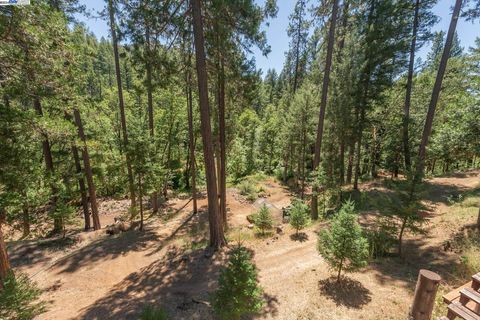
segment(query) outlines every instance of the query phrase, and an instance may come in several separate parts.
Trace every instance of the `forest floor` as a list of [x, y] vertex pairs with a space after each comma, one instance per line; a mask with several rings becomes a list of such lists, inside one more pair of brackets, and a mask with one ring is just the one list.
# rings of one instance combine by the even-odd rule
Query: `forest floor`
[[[114, 236], [106, 235], [104, 229], [94, 232], [68, 231], [66, 239], [8, 241], [9, 254], [15, 269], [26, 273], [45, 291], [41, 298], [48, 302], [48, 310], [37, 319], [136, 319], [144, 306], [151, 304], [164, 307], [172, 319], [213, 319], [209, 296], [215, 289], [219, 271], [226, 259], [226, 252], [212, 254], [205, 250], [207, 229], [206, 200], [204, 194], [199, 202], [200, 213], [192, 215], [192, 203], [189, 198], [173, 198], [163, 207], [161, 214], [147, 217], [144, 231], [130, 231]], [[445, 280], [444, 285], [453, 285], [452, 271], [459, 262], [459, 252], [443, 250], [445, 242], [451, 240], [466, 224], [474, 222], [478, 209], [454, 215], [447, 197], [463, 194], [479, 187], [480, 171], [472, 171], [428, 180], [428, 190], [423, 200], [428, 216], [425, 235], [408, 235], [405, 241], [405, 255], [403, 259], [395, 257], [377, 259], [362, 271], [346, 275], [341, 285], [336, 284], [328, 267], [316, 250], [317, 233], [327, 222], [318, 222], [307, 228], [301, 237], [293, 237], [294, 232], [285, 224], [283, 234], [274, 233], [266, 237], [256, 237], [246, 217], [264, 204], [271, 208], [277, 224], [281, 224], [281, 209], [289, 205], [292, 195], [288, 189], [269, 178], [262, 182], [264, 197], [251, 204], [233, 188], [228, 189], [229, 226], [228, 239], [232, 245], [239, 241], [254, 251], [254, 259], [259, 270], [259, 278], [267, 302], [263, 313], [253, 319], [405, 319], [413, 294], [417, 273], [420, 268], [427, 268], [440, 273]], [[128, 200], [102, 200], [100, 207], [102, 226], [112, 223], [114, 217], [125, 214], [129, 204]], [[368, 198], [374, 199], [390, 192], [383, 182], [379, 180], [361, 185], [361, 192]], [[361, 211], [365, 217], [375, 214], [374, 210]]]

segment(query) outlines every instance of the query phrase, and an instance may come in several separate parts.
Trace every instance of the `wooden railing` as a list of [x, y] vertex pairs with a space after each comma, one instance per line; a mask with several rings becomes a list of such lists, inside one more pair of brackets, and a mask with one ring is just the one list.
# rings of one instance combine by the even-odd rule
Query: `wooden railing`
[[[473, 320], [480, 320], [480, 272], [472, 276], [472, 281], [450, 292], [443, 296], [443, 300], [448, 306], [448, 310], [447, 315], [439, 318], [436, 320], [452, 320], [456, 319]], [[433, 272], [426, 270], [420, 270], [415, 291], [414, 301], [410, 313], [410, 319], [415, 320], [430, 320], [431, 318], [436, 296], [441, 279], [439, 275]]]
[[443, 296], [443, 300], [448, 306], [448, 312], [446, 316], [439, 318], [439, 320], [451, 320], [455, 319], [476, 320], [480, 320], [480, 272], [472, 276], [472, 280], [464, 285], [450, 292]]

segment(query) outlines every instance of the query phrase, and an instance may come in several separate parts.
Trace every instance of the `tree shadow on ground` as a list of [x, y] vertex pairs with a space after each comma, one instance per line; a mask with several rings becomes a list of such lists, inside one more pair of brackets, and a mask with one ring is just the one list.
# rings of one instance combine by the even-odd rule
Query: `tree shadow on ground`
[[115, 236], [107, 236], [97, 240], [77, 250], [54, 264], [60, 269], [59, 273], [67, 272], [72, 273], [87, 265], [92, 266], [97, 262], [109, 259], [113, 259], [132, 251], [142, 251], [146, 250], [151, 242], [160, 242], [159, 236], [151, 225], [145, 225], [144, 230], [142, 231], [134, 230], [125, 232]]
[[65, 251], [75, 246], [76, 240], [70, 237], [63, 238], [62, 236], [49, 239], [33, 240], [21, 240], [8, 242], [7, 247], [10, 260], [12, 267], [17, 268], [21, 268], [33, 265], [44, 265], [51, 261], [52, 257], [52, 253], [59, 251]]
[[298, 233], [297, 233], [290, 235], [290, 239], [293, 241], [305, 242], [308, 241], [309, 237], [305, 232], [300, 232]]
[[445, 251], [442, 244], [438, 244], [432, 245], [428, 243], [431, 237], [428, 233], [419, 238], [405, 240], [404, 245], [404, 257], [387, 257], [378, 259], [369, 266], [376, 271], [375, 277], [380, 284], [385, 285], [394, 283], [398, 286], [402, 286], [414, 292], [419, 269], [427, 269], [436, 272], [441, 276], [443, 280], [450, 283], [457, 280], [452, 273], [458, 266], [460, 262], [459, 256], [451, 252]]
[[[209, 302], [210, 296], [216, 288], [220, 269], [225, 264], [227, 257], [226, 252], [218, 252], [208, 259], [204, 250], [197, 250], [191, 252], [180, 250], [172, 246], [168, 251], [165, 257], [136, 272], [132, 273], [116, 285], [102, 298], [83, 310], [77, 319], [138, 319], [138, 315], [146, 305], [162, 306], [172, 319], [199, 319], [206, 320], [215, 318]], [[265, 311], [274, 313], [276, 309], [276, 299], [268, 296]]]
[[337, 282], [336, 277], [330, 277], [330, 278], [319, 281], [319, 289], [321, 294], [334, 301], [337, 306], [344, 306], [348, 308], [361, 309], [366, 305], [372, 301], [371, 292], [358, 281], [346, 277], [342, 277], [340, 282]]

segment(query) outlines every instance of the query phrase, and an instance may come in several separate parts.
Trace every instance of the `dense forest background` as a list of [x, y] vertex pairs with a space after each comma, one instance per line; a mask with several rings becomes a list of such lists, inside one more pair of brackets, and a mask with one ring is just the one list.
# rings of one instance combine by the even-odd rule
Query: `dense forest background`
[[[143, 214], [145, 205], [156, 213], [159, 204], [173, 191], [204, 189], [212, 172], [218, 178], [219, 214], [225, 214], [225, 187], [258, 172], [277, 176], [303, 199], [327, 191], [331, 204], [340, 202], [342, 187], [380, 176], [387, 177], [409, 176], [416, 163], [427, 111], [444, 47], [446, 34], [428, 32], [437, 19], [430, 10], [436, 1], [297, 1], [288, 30], [290, 45], [282, 71], [269, 70], [263, 76], [247, 53], [255, 46], [268, 55], [269, 47], [261, 24], [276, 14], [276, 3], [268, 0], [263, 8], [251, 1], [209, 1], [202, 4], [206, 75], [198, 74], [198, 52], [193, 45], [195, 26], [187, 1], [110, 1], [101, 14], [112, 26], [112, 38], [98, 39], [72, 17], [85, 9], [74, 1], [32, 1], [31, 7], [1, 7], [0, 24], [0, 140], [0, 208], [8, 224], [20, 227], [26, 237], [43, 212], [47, 211], [57, 233], [74, 214], [76, 205], [84, 203], [85, 228], [99, 228], [96, 197], [131, 197], [131, 215]], [[480, 166], [480, 40], [471, 48], [463, 48], [455, 33], [442, 85], [425, 158], [425, 173], [431, 175]], [[429, 41], [433, 45], [425, 61], [415, 59], [415, 52]], [[479, 4], [465, 2], [461, 15], [475, 18]], [[206, 119], [211, 120], [212, 140], [205, 144], [201, 134]], [[209, 104], [209, 113], [203, 115], [198, 105], [203, 96]], [[324, 113], [320, 142], [318, 135], [320, 108]], [[204, 161], [201, 155], [211, 151], [212, 162]], [[328, 97], [325, 92], [325, 75], [328, 71]]]
[[[285, 35], [290, 41], [282, 70], [258, 70], [252, 51], [271, 52], [265, 29], [278, 12], [277, 1], [231, 0], [106, 0], [102, 12], [91, 12], [77, 0], [32, 0], [28, 6], [0, 6], [0, 319], [59, 318], [117, 318], [166, 319], [167, 313], [176, 317], [238, 319], [245, 314], [286, 319], [393, 317], [406, 315], [419, 267], [435, 270], [453, 285], [465, 285], [479, 269], [480, 222], [478, 177], [480, 165], [480, 37], [469, 49], [462, 46], [456, 28], [459, 19], [470, 21], [480, 18], [480, 0], [453, 0], [448, 32], [430, 32], [438, 20], [434, 13], [435, 0], [296, 0]], [[432, 313], [438, 281], [424, 298], [422, 286], [416, 293], [411, 315]], [[110, 30], [108, 39], [99, 39], [78, 20], [81, 15], [106, 20]], [[453, 307], [437, 303], [435, 315], [443, 315]], [[419, 49], [430, 47], [425, 60], [418, 57]], [[343, 274], [363, 269], [350, 278]]]

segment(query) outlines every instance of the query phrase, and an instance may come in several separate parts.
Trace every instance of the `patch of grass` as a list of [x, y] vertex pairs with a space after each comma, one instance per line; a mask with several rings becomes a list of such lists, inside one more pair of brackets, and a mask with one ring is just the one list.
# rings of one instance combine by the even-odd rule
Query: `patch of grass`
[[139, 320], [167, 320], [168, 318], [166, 312], [161, 308], [150, 305], [148, 305], [143, 309], [141, 314], [140, 315]]
[[247, 179], [248, 180], [244, 180], [238, 184], [238, 188], [241, 194], [247, 198], [247, 200], [252, 202], [256, 200], [258, 197], [259, 189], [256, 184], [252, 181]]
[[254, 239], [255, 239], [254, 231], [249, 229], [237, 228], [231, 228], [233, 229], [229, 229], [226, 235], [226, 238], [229, 243], [239, 243], [239, 244], [250, 241]]
[[208, 240], [204, 239], [203, 239], [199, 241], [192, 241], [190, 247], [191, 250], [195, 251], [200, 249], [204, 249], [208, 247], [209, 243]]
[[432, 319], [436, 319], [446, 315], [448, 310], [447, 309], [447, 304], [444, 303], [443, 299], [443, 295], [444, 295], [449, 292], [449, 289], [443, 286], [441, 286], [437, 292], [437, 296], [436, 294], [434, 309], [432, 315]]
[[460, 258], [460, 263], [456, 269], [455, 274], [462, 279], [468, 280], [473, 274], [477, 273], [480, 269], [480, 246], [476, 245], [472, 245], [466, 248], [462, 254]]

